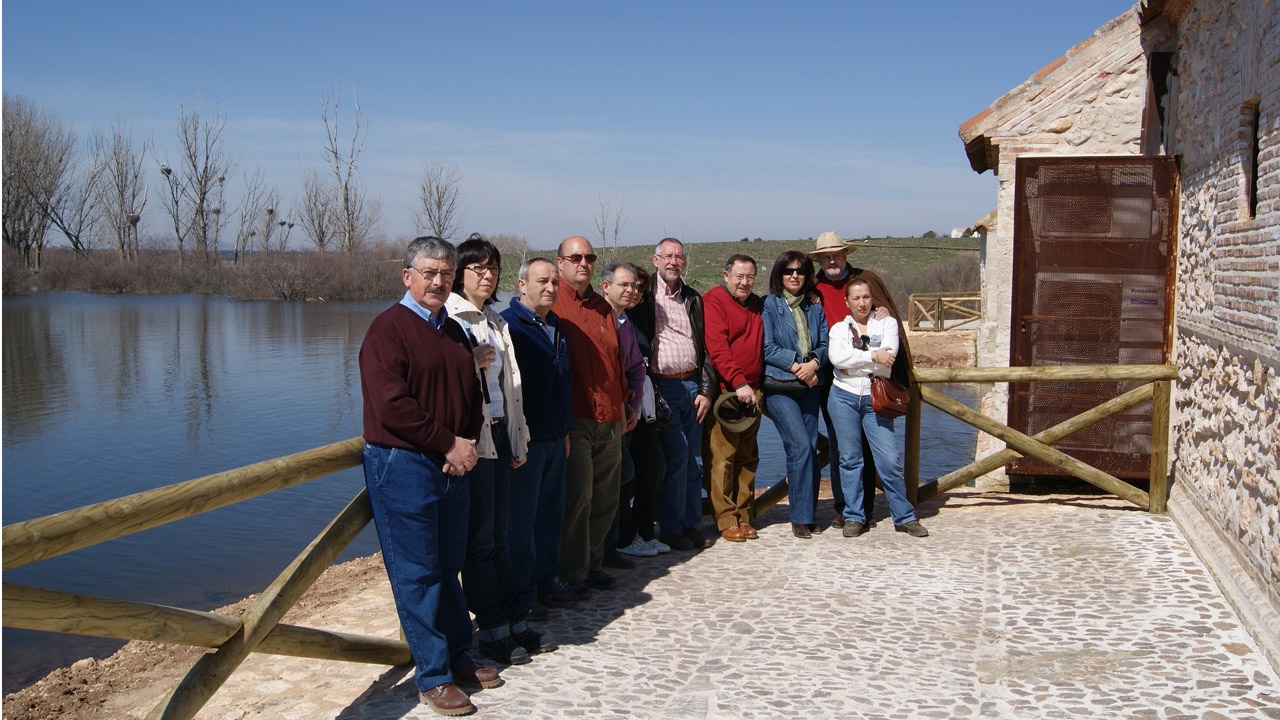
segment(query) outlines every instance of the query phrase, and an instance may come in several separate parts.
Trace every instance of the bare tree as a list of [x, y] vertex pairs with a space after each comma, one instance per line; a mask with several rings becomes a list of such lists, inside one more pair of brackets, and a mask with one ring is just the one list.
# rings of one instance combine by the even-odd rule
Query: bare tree
[[304, 180], [303, 195], [298, 214], [298, 223], [302, 226], [302, 231], [321, 253], [325, 252], [334, 238], [336, 217], [331, 189], [315, 170], [310, 170]]
[[629, 214], [626, 210], [624, 201], [620, 201], [616, 208], [612, 207], [610, 202], [602, 197], [599, 202], [599, 210], [594, 219], [596, 232], [605, 256], [611, 258], [616, 255], [619, 237], [621, 230], [628, 218]]
[[294, 222], [289, 219], [288, 209], [283, 206], [279, 192], [273, 186], [265, 193], [263, 213], [260, 221], [262, 226], [259, 234], [262, 250], [267, 251], [283, 252], [286, 248], [288, 237], [294, 226]]
[[21, 253], [28, 268], [39, 270], [47, 231], [54, 224], [50, 209], [65, 202], [64, 197], [71, 185], [74, 157], [75, 135], [57, 117], [41, 109], [28, 99], [6, 95], [3, 99], [3, 222], [3, 242], [14, 247]]
[[485, 237], [507, 259], [505, 265], [517, 266], [526, 260], [529, 250], [527, 239], [522, 235], [510, 233], [501, 233]]
[[333, 96], [324, 96], [321, 100], [322, 118], [326, 133], [326, 144], [323, 155], [333, 177], [334, 235], [340, 247], [348, 252], [355, 252], [369, 237], [381, 218], [381, 203], [375, 198], [370, 197], [361, 184], [357, 166], [359, 155], [363, 152], [367, 139], [367, 117], [363, 112], [354, 93], [352, 102], [354, 110], [348, 140], [340, 121], [341, 93], [336, 91]]
[[460, 220], [459, 214], [462, 196], [461, 175], [457, 167], [439, 160], [428, 160], [424, 165], [417, 196], [412, 209], [416, 229], [443, 239], [451, 239], [458, 232]]
[[136, 261], [138, 254], [138, 228], [147, 199], [147, 187], [143, 179], [145, 156], [148, 149], [145, 141], [140, 148], [135, 148], [131, 128], [114, 125], [109, 136], [99, 132], [94, 133], [91, 142], [93, 165], [97, 171], [96, 193], [103, 217], [114, 238], [114, 243], [122, 261]]
[[172, 221], [181, 266], [183, 260], [184, 242], [190, 241], [204, 263], [216, 260], [220, 233], [230, 220], [230, 213], [224, 211], [223, 199], [226, 176], [234, 169], [234, 163], [221, 147], [220, 136], [227, 118], [218, 110], [209, 122], [203, 121], [199, 107], [189, 113], [180, 105], [178, 126], [179, 158], [176, 168], [165, 161], [160, 161], [160, 170], [168, 187], [168, 193], [164, 198], [165, 208]]
[[253, 251], [264, 206], [264, 180], [261, 168], [256, 168], [252, 173], [246, 171], [244, 175], [244, 193], [237, 214], [237, 220], [233, 254], [233, 262], [238, 264]]

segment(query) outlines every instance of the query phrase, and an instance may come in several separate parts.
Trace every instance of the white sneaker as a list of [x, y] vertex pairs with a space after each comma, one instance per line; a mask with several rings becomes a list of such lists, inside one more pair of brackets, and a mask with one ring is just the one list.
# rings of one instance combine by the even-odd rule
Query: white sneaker
[[659, 553], [665, 554], [671, 552], [671, 547], [665, 543], [662, 542], [655, 537], [647, 542], [648, 547], [654, 551], [655, 555]]
[[627, 547], [617, 549], [619, 553], [637, 557], [653, 557], [658, 555], [658, 551], [650, 547], [647, 543], [637, 536], [633, 540]]

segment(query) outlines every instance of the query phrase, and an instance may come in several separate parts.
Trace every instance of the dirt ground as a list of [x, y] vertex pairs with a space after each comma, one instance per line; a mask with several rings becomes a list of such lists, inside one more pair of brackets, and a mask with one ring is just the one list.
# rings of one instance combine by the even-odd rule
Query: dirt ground
[[916, 366], [930, 368], [957, 367], [968, 367], [974, 365], [976, 354], [976, 332], [954, 330], [945, 332], [909, 332], [907, 337], [913, 360]]
[[[101, 660], [89, 658], [53, 672], [34, 684], [3, 698], [3, 717], [7, 720], [42, 720], [71, 717], [91, 719], [124, 718], [121, 708], [137, 707], [155, 702], [175, 685], [203, 651], [195, 648], [136, 641], [129, 643], [111, 656]], [[288, 624], [309, 625], [309, 618], [353, 595], [370, 579], [384, 572], [379, 554], [330, 567], [283, 620]], [[974, 361], [975, 334], [970, 331], [951, 331], [943, 333], [924, 332], [910, 333], [908, 339], [915, 364], [920, 367], [944, 367], [971, 366]], [[248, 608], [256, 596], [215, 611], [224, 614], [238, 616]], [[822, 497], [830, 497], [829, 483], [825, 478], [820, 491]]]
[[[119, 709], [152, 705], [175, 686], [204, 650], [189, 647], [133, 641], [105, 660], [85, 659], [53, 672], [34, 684], [3, 698], [3, 717], [7, 720], [42, 720], [58, 718], [116, 719], [127, 716]], [[282, 620], [289, 624], [307, 625], [309, 618], [353, 595], [384, 571], [380, 555], [374, 555], [330, 567]], [[257, 596], [252, 596], [214, 612], [236, 616], [243, 614]]]

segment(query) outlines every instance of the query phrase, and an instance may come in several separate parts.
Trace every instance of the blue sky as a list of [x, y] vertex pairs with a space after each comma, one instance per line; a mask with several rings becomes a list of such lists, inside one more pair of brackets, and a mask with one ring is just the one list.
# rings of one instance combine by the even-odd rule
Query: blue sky
[[[9, 0], [3, 4], [3, 88], [55, 112], [83, 133], [122, 122], [172, 156], [179, 104], [226, 114], [225, 147], [244, 171], [260, 167], [286, 199], [297, 195], [304, 172], [321, 164], [320, 96], [341, 89], [346, 110], [353, 86], [369, 119], [369, 143], [359, 165], [365, 184], [383, 200], [383, 232], [391, 238], [411, 236], [410, 205], [423, 162], [430, 157], [458, 165], [464, 180], [464, 231], [521, 233], [536, 247], [551, 247], [567, 234], [591, 234], [602, 199], [627, 210], [621, 243], [649, 243], [671, 233], [691, 241], [808, 237], [832, 228], [849, 237], [921, 234], [970, 224], [995, 206], [996, 179], [969, 169], [957, 127], [1131, 5], [1120, 0], [957, 2], [548, 2], [76, 2]], [[161, 234], [157, 203], [147, 227]]]

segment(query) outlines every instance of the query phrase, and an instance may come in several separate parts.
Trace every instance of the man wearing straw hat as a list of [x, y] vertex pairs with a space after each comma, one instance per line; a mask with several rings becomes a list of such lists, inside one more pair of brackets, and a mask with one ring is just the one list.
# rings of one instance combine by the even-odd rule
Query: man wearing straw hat
[[[857, 247], [843, 240], [834, 231], [826, 231], [817, 237], [815, 249], [807, 253], [819, 267], [815, 287], [820, 296], [829, 329], [850, 315], [843, 291], [850, 280], [857, 278], [867, 281], [875, 308], [874, 315], [878, 320], [891, 316], [898, 320], [901, 348], [891, 371], [891, 377], [904, 385], [909, 383], [911, 360], [906, 338], [901, 326], [901, 315], [886, 285], [880, 277], [869, 270], [853, 267], [848, 261], [848, 257]], [[837, 528], [843, 528], [845, 502], [840, 476], [837, 434], [826, 408], [832, 382], [832, 368], [828, 366], [823, 368], [821, 404], [827, 432], [833, 502], [835, 516], [832, 525]], [[876, 488], [876, 470], [869, 449], [865, 447], [863, 455], [866, 461], [863, 472], [865, 516], [870, 524]]]

